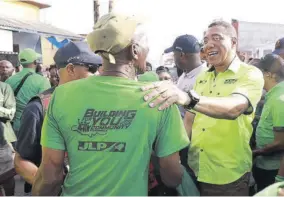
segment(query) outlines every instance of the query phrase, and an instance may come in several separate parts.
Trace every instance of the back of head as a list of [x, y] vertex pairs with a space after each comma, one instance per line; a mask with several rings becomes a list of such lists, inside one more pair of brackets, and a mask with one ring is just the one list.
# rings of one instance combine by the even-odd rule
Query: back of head
[[167, 72], [169, 73], [169, 68], [164, 66], [159, 66], [158, 68], [157, 66], [156, 73]]
[[284, 58], [284, 38], [280, 38], [282, 39], [277, 40], [277, 42], [276, 42], [274, 51], [271, 53], [278, 55], [283, 58]]
[[260, 59], [258, 58], [251, 58], [251, 60], [249, 60], [248, 64], [258, 67], [260, 62]]
[[[146, 58], [148, 51], [148, 47], [146, 42], [145, 44], [145, 32], [142, 30], [140, 21], [137, 18], [119, 14], [110, 13], [100, 18], [98, 22], [95, 24], [94, 29], [87, 37], [87, 40], [89, 44], [91, 49], [96, 53], [100, 54], [103, 58], [105, 60], [104, 64], [110, 64], [118, 66], [122, 64], [126, 64], [130, 62], [137, 68], [144, 70], [146, 69]], [[106, 65], [104, 65], [105, 70], [107, 70]]]
[[60, 83], [64, 83], [75, 80], [85, 78], [94, 74], [102, 63], [102, 59], [100, 56], [93, 53], [86, 42], [82, 41], [71, 41], [62, 47], [58, 49], [53, 59], [54, 59], [57, 68], [59, 72]]
[[275, 54], [268, 54], [261, 58], [259, 63], [258, 65], [259, 69], [260, 69], [264, 72], [269, 72], [276, 75], [277, 77], [276, 81], [282, 81], [284, 78], [284, 60], [279, 56]]
[[27, 66], [32, 65], [36, 66], [37, 62], [41, 57], [42, 56], [32, 49], [30, 48], [27, 48], [25, 49], [21, 51], [20, 50], [19, 56], [19, 60], [20, 64], [24, 67], [29, 67]]

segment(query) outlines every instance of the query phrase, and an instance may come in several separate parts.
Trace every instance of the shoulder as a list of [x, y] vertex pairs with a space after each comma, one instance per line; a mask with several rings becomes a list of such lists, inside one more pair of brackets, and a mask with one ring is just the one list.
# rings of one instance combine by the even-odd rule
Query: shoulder
[[39, 94], [42, 95], [47, 95], [52, 94], [55, 90], [56, 87], [52, 87], [46, 90]]
[[31, 76], [36, 79], [44, 81], [48, 79], [47, 78], [37, 73], [33, 73]]
[[39, 119], [40, 117], [43, 113], [41, 101], [39, 97], [34, 97], [26, 106], [23, 112], [23, 116], [27, 116], [24, 118], [29, 118], [31, 116], [35, 117]]
[[209, 77], [207, 76], [211, 74], [212, 73], [208, 70], [210, 69], [206, 67], [207, 68], [203, 67], [200, 71], [198, 75], [196, 77], [196, 82], [203, 79]]
[[4, 82], [0, 82], [0, 86], [1, 90], [7, 92], [7, 91], [11, 91], [12, 92], [13, 91], [11, 87], [8, 83]]
[[243, 62], [240, 62], [240, 70], [244, 72], [253, 73], [258, 74], [256, 75], [261, 75], [262, 77], [262, 72], [256, 67], [252, 65], [247, 64]]
[[30, 110], [35, 108], [39, 108], [41, 106], [41, 102], [39, 97], [35, 97], [31, 100], [30, 101], [27, 105], [26, 108]]
[[11, 84], [17, 77], [18, 79], [18, 75], [20, 74], [16, 73], [17, 74], [13, 75], [6, 80], [5, 83]]
[[240, 70], [239, 74], [243, 77], [241, 78], [245, 78], [249, 80], [253, 80], [264, 81], [262, 72], [257, 67], [241, 62], [240, 65]]

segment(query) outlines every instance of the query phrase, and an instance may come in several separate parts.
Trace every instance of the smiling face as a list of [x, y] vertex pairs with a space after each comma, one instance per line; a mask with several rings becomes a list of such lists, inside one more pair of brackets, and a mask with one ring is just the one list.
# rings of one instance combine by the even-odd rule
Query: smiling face
[[235, 56], [236, 50], [236, 38], [229, 34], [226, 28], [222, 26], [218, 25], [217, 26], [209, 27], [205, 34], [204, 39], [204, 53], [206, 54], [207, 58], [207, 62], [215, 67], [215, 68], [229, 64], [233, 60], [231, 59]]

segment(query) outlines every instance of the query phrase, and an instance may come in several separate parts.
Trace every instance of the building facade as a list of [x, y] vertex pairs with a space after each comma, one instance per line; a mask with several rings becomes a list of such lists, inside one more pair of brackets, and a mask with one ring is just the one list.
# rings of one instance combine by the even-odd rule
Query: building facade
[[0, 51], [5, 52], [12, 52], [17, 53], [21, 50], [25, 48], [32, 48], [43, 56], [42, 62], [44, 67], [48, 66], [54, 63], [53, 58], [54, 55], [58, 48], [52, 43], [47, 39], [52, 36], [56, 38], [58, 41], [66, 39], [73, 40], [82, 40], [83, 38], [79, 35], [73, 33], [50, 25], [40, 22], [40, 13], [41, 9], [49, 8], [51, 5], [40, 3], [39, 1], [31, 0], [28, 1], [24, 0], [0, 0]]

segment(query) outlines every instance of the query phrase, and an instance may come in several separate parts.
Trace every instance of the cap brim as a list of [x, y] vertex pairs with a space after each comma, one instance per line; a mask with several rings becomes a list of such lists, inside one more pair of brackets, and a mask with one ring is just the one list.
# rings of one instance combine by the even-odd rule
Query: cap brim
[[173, 46], [164, 50], [164, 53], [169, 53], [174, 51], [174, 47]]
[[89, 54], [85, 54], [81, 56], [80, 57], [77, 61], [75, 60], [76, 61], [71, 61], [68, 63], [74, 63], [72, 64], [80, 63], [92, 65], [98, 65], [103, 63], [102, 57], [93, 53], [87, 53]]
[[36, 57], [39, 58], [43, 57], [42, 56], [41, 54], [37, 53], [36, 52]]
[[83, 63], [91, 64], [94, 65], [98, 65], [103, 63], [103, 61], [101, 57], [98, 55], [95, 54], [91, 55], [85, 58], [84, 62]]
[[275, 49], [272, 53], [277, 55], [284, 54], [284, 49]]

